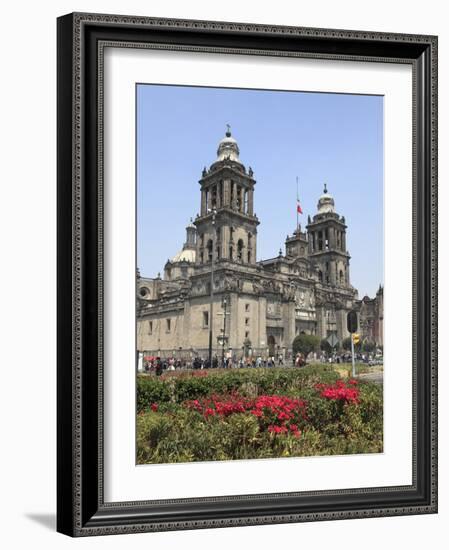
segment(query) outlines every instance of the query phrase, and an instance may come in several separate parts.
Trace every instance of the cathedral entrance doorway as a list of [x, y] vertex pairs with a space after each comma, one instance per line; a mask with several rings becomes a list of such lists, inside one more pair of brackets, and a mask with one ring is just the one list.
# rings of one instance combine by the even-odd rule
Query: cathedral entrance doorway
[[269, 335], [268, 338], [268, 352], [270, 357], [271, 357], [275, 356], [276, 348], [276, 341], [274, 336], [273, 335]]

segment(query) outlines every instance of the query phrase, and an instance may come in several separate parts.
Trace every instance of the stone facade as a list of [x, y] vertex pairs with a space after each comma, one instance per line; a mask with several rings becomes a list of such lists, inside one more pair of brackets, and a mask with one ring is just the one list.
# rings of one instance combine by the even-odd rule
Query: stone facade
[[357, 290], [350, 284], [349, 269], [350, 255], [346, 248], [346, 219], [335, 212], [334, 200], [325, 187], [313, 218], [309, 217], [305, 232], [300, 226], [285, 240], [285, 253], [280, 249], [278, 257], [257, 261], [257, 228], [260, 222], [254, 211], [254, 201], [256, 181], [251, 167], [247, 168], [240, 162], [238, 145], [229, 130], [219, 144], [216, 161], [202, 172], [200, 210], [195, 220], [189, 224], [185, 243], [181, 251], [165, 264], [163, 277], [149, 278], [137, 275], [137, 346], [144, 354], [191, 358], [196, 355], [207, 357], [211, 334], [213, 354], [219, 356], [224, 350], [238, 356], [254, 354], [263, 356], [280, 354], [288, 358], [291, 354], [292, 340], [300, 333], [314, 334], [324, 339], [334, 333], [340, 341], [348, 336], [346, 318], [348, 310], [366, 308], [357, 298]]
[[361, 338], [377, 344], [379, 346], [383, 346], [383, 297], [384, 293], [383, 286], [379, 286], [376, 296], [372, 299], [365, 295], [362, 300], [356, 302], [356, 308], [359, 312], [359, 323]]

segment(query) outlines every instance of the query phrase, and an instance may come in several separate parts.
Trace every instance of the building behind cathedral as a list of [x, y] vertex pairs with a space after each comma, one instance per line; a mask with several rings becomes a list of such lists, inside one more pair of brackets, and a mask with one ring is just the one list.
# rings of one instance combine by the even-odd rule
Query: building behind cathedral
[[291, 357], [294, 336], [303, 333], [316, 335], [321, 339], [335, 335], [340, 342], [349, 335], [346, 320], [348, 311], [355, 308], [359, 313], [359, 325], [362, 338], [383, 345], [383, 290], [381, 286], [373, 300], [366, 296], [361, 301], [350, 280], [350, 256], [346, 246], [347, 225], [344, 217], [336, 212], [334, 199], [325, 186], [317, 205], [317, 211], [303, 231], [300, 225], [286, 238], [284, 250], [280, 249], [277, 258], [257, 260], [257, 229], [260, 222], [254, 211], [256, 181], [251, 167], [246, 168], [240, 160], [238, 144], [228, 129], [217, 150], [217, 158], [208, 169], [204, 168], [200, 182], [201, 197], [199, 215], [187, 226], [185, 242], [181, 250], [165, 264], [163, 277], [149, 278], [137, 274], [137, 349], [145, 354], [164, 357], [173, 356], [191, 359], [195, 356], [207, 357], [211, 331], [213, 354], [219, 356], [225, 351], [238, 357], [251, 355]]

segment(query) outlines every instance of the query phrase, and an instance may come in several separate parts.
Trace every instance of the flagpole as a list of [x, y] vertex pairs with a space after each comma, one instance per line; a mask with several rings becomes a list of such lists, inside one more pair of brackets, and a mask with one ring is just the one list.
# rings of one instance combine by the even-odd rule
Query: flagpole
[[298, 209], [299, 197], [298, 176], [296, 176], [296, 192], [297, 190], [296, 197], [296, 202], [297, 200], [296, 207], [297, 226], [297, 232], [299, 229], [299, 213]]

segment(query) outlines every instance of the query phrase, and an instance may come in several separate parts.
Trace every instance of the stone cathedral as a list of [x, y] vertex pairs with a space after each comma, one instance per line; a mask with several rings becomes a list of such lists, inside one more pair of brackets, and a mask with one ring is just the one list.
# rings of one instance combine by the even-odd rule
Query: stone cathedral
[[207, 357], [211, 331], [213, 354], [220, 356], [223, 350], [238, 357], [251, 355], [291, 357], [293, 339], [300, 333], [313, 334], [323, 339], [335, 334], [339, 341], [349, 336], [346, 326], [347, 312], [353, 308], [368, 314], [361, 324], [378, 343], [382, 345], [382, 327], [383, 307], [379, 307], [381, 288], [375, 298], [358, 300], [357, 291], [350, 283], [350, 256], [346, 246], [346, 220], [336, 212], [334, 200], [325, 185], [314, 216], [309, 217], [305, 232], [300, 226], [285, 240], [285, 251], [280, 250], [276, 258], [257, 260], [257, 229], [260, 222], [254, 211], [256, 181], [251, 167], [246, 168], [239, 159], [239, 148], [228, 127], [225, 137], [219, 142], [216, 159], [208, 169], [204, 168], [199, 182], [201, 191], [200, 212], [186, 228], [186, 238], [181, 251], [165, 264], [163, 277], [149, 278], [137, 274], [137, 349], [145, 354], [189, 358], [196, 356]]

